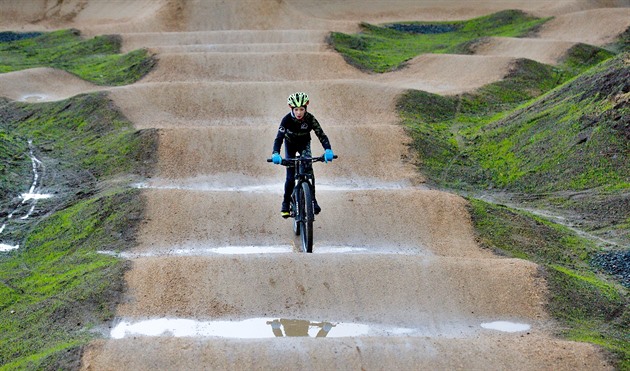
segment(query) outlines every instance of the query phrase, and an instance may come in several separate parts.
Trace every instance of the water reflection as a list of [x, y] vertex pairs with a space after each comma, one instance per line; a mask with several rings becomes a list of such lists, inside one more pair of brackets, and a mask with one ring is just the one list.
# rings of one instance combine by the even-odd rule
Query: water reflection
[[276, 337], [303, 337], [312, 336], [313, 329], [317, 331], [313, 337], [326, 337], [330, 331], [335, 325], [329, 322], [311, 322], [307, 320], [287, 319], [276, 319], [265, 323], [271, 326], [273, 333]]
[[254, 318], [238, 321], [198, 321], [190, 319], [174, 318], [160, 318], [137, 321], [121, 321], [113, 328], [110, 334], [112, 338], [120, 339], [129, 336], [163, 336], [186, 337], [204, 337], [247, 338], [251, 339], [281, 337], [290, 336], [317, 337], [386, 336], [408, 334], [414, 330], [393, 327], [355, 323], [348, 323], [320, 321], [313, 321], [297, 319]]
[[520, 323], [515, 323], [507, 321], [496, 321], [494, 322], [486, 323], [482, 323], [481, 326], [482, 328], [500, 331], [505, 332], [518, 332], [527, 331], [532, 327], [528, 324]]

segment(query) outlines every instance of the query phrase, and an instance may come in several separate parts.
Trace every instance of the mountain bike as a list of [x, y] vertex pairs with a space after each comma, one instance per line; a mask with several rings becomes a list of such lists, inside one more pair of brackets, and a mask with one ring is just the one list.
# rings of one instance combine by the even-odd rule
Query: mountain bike
[[[307, 172], [308, 167], [312, 167], [312, 163], [325, 161], [323, 155], [319, 157], [304, 157], [299, 155], [294, 158], [287, 158], [282, 160], [281, 165], [296, 168], [295, 177], [295, 186], [291, 198], [291, 204], [290, 217], [294, 219], [293, 230], [296, 236], [301, 236], [301, 251], [308, 253], [312, 253], [313, 241], [313, 234], [314, 210], [312, 193], [313, 183], [313, 174]], [[332, 159], [339, 158], [335, 154]], [[272, 162], [272, 159], [267, 159], [267, 162]]]

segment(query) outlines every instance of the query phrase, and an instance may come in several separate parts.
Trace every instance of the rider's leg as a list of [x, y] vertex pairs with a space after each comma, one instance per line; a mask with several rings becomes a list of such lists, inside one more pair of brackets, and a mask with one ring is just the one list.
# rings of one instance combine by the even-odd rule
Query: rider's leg
[[282, 205], [282, 211], [288, 211], [291, 201], [291, 196], [295, 186], [295, 169], [293, 168], [287, 167], [286, 172], [286, 176], [284, 188], [284, 193]]
[[[291, 197], [292, 193], [295, 186], [295, 168], [287, 167], [286, 170], [286, 176], [284, 188], [284, 194], [282, 203], [281, 208], [281, 215], [286, 218], [290, 215], [289, 212], [290, 211]], [[290, 144], [285, 142], [285, 158], [289, 158], [295, 156], [296, 150]]]

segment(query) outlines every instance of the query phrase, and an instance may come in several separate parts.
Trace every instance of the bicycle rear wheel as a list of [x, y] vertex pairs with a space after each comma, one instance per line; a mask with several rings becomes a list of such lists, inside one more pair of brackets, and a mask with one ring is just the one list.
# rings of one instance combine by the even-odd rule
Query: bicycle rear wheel
[[309, 182], [303, 182], [302, 187], [300, 201], [300, 211], [302, 211], [301, 233], [302, 249], [308, 253], [312, 253], [313, 239], [313, 228], [314, 214], [311, 190]]

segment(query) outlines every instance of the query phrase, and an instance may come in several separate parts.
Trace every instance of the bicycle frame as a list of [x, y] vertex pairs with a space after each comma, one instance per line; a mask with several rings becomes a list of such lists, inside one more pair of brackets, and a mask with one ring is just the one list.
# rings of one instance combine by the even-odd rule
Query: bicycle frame
[[287, 167], [296, 167], [295, 178], [295, 186], [292, 195], [292, 204], [291, 217], [295, 218], [297, 222], [302, 222], [306, 216], [299, 214], [299, 207], [296, 206], [300, 199], [300, 194], [302, 191], [303, 183], [307, 182], [311, 191], [313, 187], [313, 174], [306, 171], [310, 162], [312, 169], [312, 163], [315, 162], [313, 158], [298, 156], [298, 157], [286, 159], [287, 163]]
[[[290, 217], [294, 218], [294, 223], [293, 230], [296, 235], [301, 235], [302, 243], [302, 251], [312, 253], [313, 237], [313, 229], [314, 215], [312, 191], [314, 175], [306, 170], [313, 167], [311, 163], [325, 161], [323, 155], [319, 157], [309, 157], [299, 156], [292, 158], [287, 158], [282, 160], [281, 165], [295, 168], [295, 186], [292, 194], [291, 211]], [[270, 158], [266, 162], [273, 162]], [[334, 160], [338, 156], [333, 156]]]

